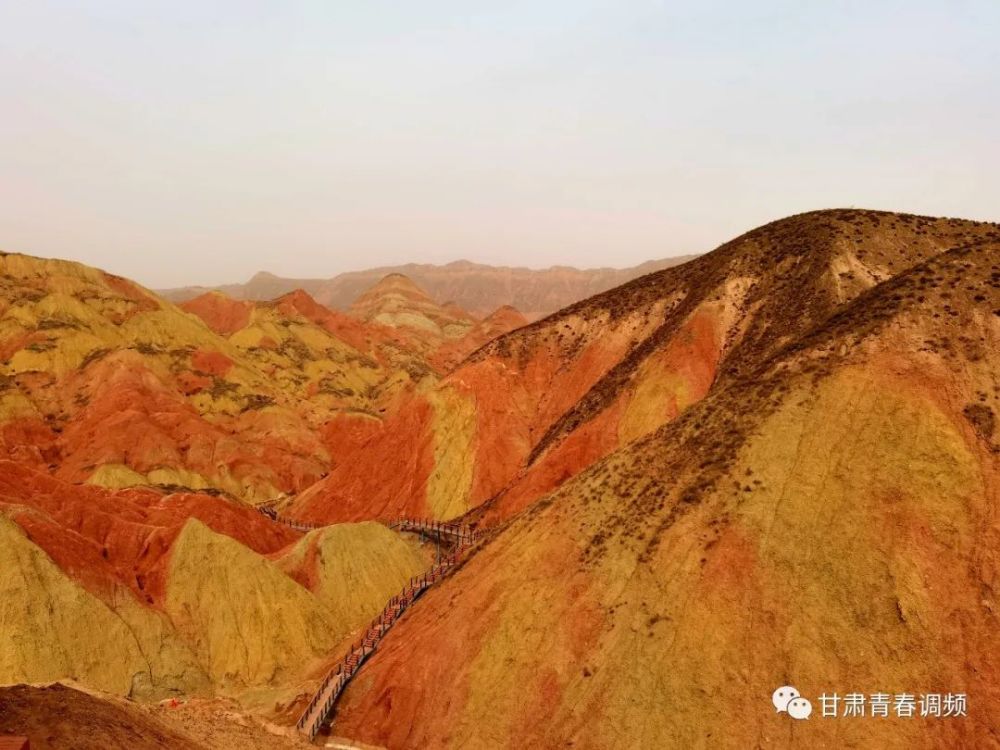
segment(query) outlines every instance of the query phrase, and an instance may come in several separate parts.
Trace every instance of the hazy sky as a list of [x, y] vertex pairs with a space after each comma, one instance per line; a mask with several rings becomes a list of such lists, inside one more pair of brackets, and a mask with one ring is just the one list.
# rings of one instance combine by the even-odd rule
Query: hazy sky
[[681, 2], [570, 0], [437, 1], [365, 0], [197, 2], [0, 0], [0, 248], [82, 260], [157, 287], [244, 280], [260, 269], [291, 276], [330, 276], [340, 271], [408, 261], [443, 262], [460, 258], [513, 265], [630, 265], [651, 258], [704, 250], [769, 219], [816, 208], [847, 205], [1000, 220], [1000, 2], [744, 0]]

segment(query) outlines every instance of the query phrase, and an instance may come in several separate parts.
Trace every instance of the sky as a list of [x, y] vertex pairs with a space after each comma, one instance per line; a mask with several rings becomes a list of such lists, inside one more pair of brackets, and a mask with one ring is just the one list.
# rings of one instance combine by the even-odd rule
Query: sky
[[158, 287], [243, 281], [259, 270], [295, 277], [321, 277], [379, 265], [464, 259], [502, 265], [630, 266], [650, 259], [709, 250], [731, 237], [776, 218], [812, 209], [852, 206], [1000, 221], [1000, 4], [994, 0], [738, 1], [569, 0], [273, 1], [0, 1], [0, 249], [83, 261]]

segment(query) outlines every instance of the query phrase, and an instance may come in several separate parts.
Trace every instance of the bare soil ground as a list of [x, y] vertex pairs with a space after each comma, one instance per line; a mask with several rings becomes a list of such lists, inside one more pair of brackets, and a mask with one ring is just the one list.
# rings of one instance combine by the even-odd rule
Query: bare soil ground
[[313, 747], [291, 729], [269, 725], [255, 717], [239, 713], [234, 704], [220, 700], [196, 700], [177, 704], [141, 704], [115, 697], [88, 692], [57, 683], [45, 686], [22, 685], [0, 688], [0, 734], [15, 734], [29, 737], [33, 750], [158, 750], [165, 748], [187, 750], [300, 750]]
[[162, 748], [176, 748], [180, 750], [201, 750], [207, 746], [199, 744], [186, 735], [177, 732], [140, 709], [123, 701], [108, 700], [58, 684], [42, 687], [22, 685], [0, 689], [0, 734], [15, 734], [28, 737], [33, 750], [62, 750], [66, 748], [77, 750], [158, 750]]

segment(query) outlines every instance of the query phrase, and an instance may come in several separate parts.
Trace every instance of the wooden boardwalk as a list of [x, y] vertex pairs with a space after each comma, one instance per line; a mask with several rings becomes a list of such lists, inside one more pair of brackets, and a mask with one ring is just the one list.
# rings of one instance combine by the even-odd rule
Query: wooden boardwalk
[[264, 515], [273, 521], [289, 527], [300, 532], [305, 533], [318, 528], [322, 528], [322, 526], [288, 519], [281, 517], [273, 507], [266, 505], [256, 506], [257, 511]]
[[400, 518], [389, 524], [390, 528], [421, 533], [451, 540], [455, 543], [454, 550], [421, 576], [412, 578], [400, 593], [390, 599], [381, 612], [370, 624], [360, 640], [352, 645], [343, 659], [329, 672], [297, 723], [297, 728], [312, 740], [329, 720], [338, 699], [348, 683], [364, 662], [376, 649], [383, 638], [392, 626], [422, 593], [452, 570], [466, 551], [480, 538], [480, 533], [459, 525], [426, 520]]
[[[392, 626], [422, 593], [452, 570], [467, 550], [486, 535], [482, 532], [457, 523], [401, 517], [385, 524], [391, 529], [419, 534], [438, 542], [439, 559], [425, 574], [412, 578], [400, 593], [390, 599], [377, 617], [373, 619], [358, 642], [352, 644], [346, 655], [327, 675], [296, 724], [297, 729], [312, 741], [329, 720], [338, 699], [349, 681], [378, 646], [381, 640]], [[282, 518], [273, 507], [263, 504], [256, 509], [271, 520], [301, 532], [306, 533], [322, 526]], [[440, 554], [442, 544], [448, 545], [452, 551], [442, 558]]]

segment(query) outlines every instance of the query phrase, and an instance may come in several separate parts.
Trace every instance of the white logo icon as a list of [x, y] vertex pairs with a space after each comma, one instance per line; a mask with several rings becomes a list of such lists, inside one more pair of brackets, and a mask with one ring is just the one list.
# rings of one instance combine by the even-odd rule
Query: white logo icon
[[778, 713], [785, 712], [793, 718], [799, 720], [808, 718], [812, 711], [812, 706], [809, 700], [802, 698], [798, 690], [791, 686], [783, 686], [776, 689], [772, 695], [772, 702]]
[[775, 690], [772, 695], [772, 702], [778, 713], [782, 712], [787, 710], [788, 703], [793, 699], [800, 697], [799, 691], [795, 688], [791, 686], [782, 686]]
[[790, 701], [787, 707], [788, 715], [797, 720], [807, 719], [812, 711], [812, 707], [810, 701], [800, 697]]

